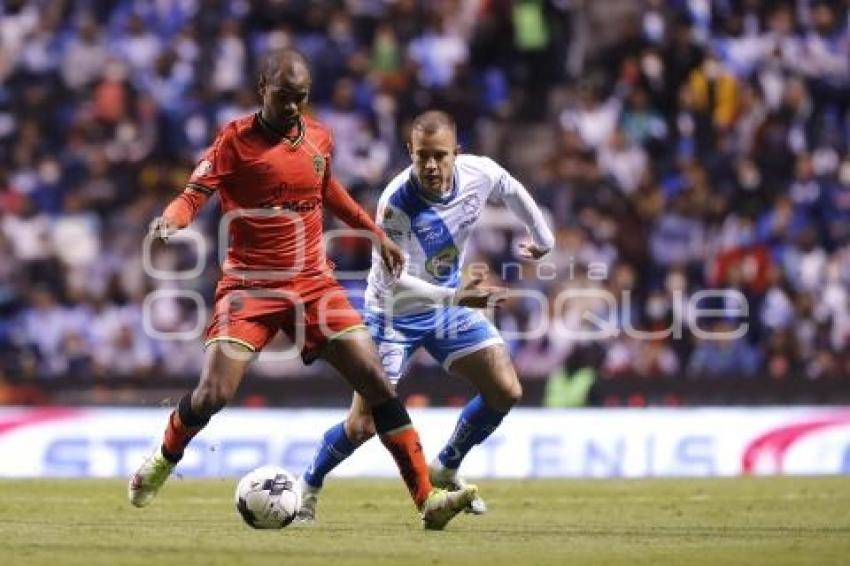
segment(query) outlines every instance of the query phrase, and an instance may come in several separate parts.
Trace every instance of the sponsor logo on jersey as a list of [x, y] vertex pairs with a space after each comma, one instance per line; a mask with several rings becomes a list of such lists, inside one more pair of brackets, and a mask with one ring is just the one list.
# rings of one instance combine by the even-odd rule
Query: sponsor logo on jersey
[[415, 223], [414, 229], [420, 239], [424, 242], [439, 241], [445, 234], [446, 228], [439, 224], [435, 224], [430, 221], [430, 219], [421, 219]]
[[289, 201], [284, 201], [280, 203], [270, 205], [267, 207], [276, 210], [284, 210], [294, 212], [309, 212], [319, 207], [320, 201], [317, 197], [308, 199]]
[[455, 269], [459, 252], [457, 248], [454, 244], [450, 244], [443, 248], [428, 260], [425, 265], [426, 270], [434, 277], [438, 279], [444, 278], [450, 275]]

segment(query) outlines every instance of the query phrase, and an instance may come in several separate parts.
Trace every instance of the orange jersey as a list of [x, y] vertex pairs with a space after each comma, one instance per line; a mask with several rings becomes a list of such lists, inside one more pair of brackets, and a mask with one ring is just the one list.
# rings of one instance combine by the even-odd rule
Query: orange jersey
[[353, 227], [366, 229], [380, 236], [382, 232], [330, 174], [333, 141], [330, 131], [314, 119], [304, 116], [294, 138], [282, 138], [267, 126], [258, 113], [232, 121], [222, 129], [212, 146], [207, 150], [188, 181], [186, 191], [166, 209], [165, 214], [182, 227], [189, 223], [203, 202], [217, 192], [221, 198], [222, 212], [219, 234], [227, 234], [227, 254], [222, 267], [226, 278], [266, 285], [274, 281], [284, 285], [299, 283], [330, 271], [324, 252], [322, 234], [322, 212], [324, 204]]

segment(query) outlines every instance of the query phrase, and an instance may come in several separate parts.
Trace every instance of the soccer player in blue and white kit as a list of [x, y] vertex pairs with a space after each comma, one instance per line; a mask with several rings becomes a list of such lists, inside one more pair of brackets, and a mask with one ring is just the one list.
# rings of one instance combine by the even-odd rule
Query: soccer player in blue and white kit
[[[498, 330], [477, 310], [496, 303], [503, 289], [479, 287], [480, 278], [461, 287], [461, 274], [468, 238], [489, 197], [498, 196], [529, 229], [533, 241], [522, 244], [520, 252], [524, 259], [539, 260], [553, 248], [554, 238], [534, 200], [517, 180], [491, 159], [473, 155], [458, 155], [455, 123], [448, 114], [431, 110], [415, 118], [408, 147], [413, 164], [394, 178], [385, 189], [378, 203], [377, 222], [405, 253], [405, 269], [397, 279], [383, 265], [379, 257], [374, 257], [368, 280], [365, 321], [375, 339], [387, 377], [394, 385], [403, 375], [410, 357], [419, 346], [426, 349], [449, 373], [466, 378], [480, 391], [463, 409], [453, 434], [429, 468], [433, 485], [457, 490], [464, 484], [457, 471], [465, 455], [475, 445], [486, 440], [521, 396], [521, 386]], [[327, 430], [312, 462], [298, 482], [303, 496], [299, 517], [303, 521], [315, 520], [318, 497], [326, 475], [376, 432], [372, 418], [362, 398], [355, 394], [347, 419]], [[481, 498], [474, 500], [468, 510], [479, 515], [487, 510]]]

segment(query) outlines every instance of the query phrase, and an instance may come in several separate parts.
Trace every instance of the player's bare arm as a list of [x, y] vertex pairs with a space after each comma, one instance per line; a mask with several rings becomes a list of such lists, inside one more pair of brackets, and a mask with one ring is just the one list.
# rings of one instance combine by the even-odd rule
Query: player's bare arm
[[169, 203], [162, 215], [153, 219], [149, 226], [149, 238], [165, 242], [171, 236], [179, 230], [188, 226], [204, 203], [209, 199], [211, 192], [202, 187], [196, 188], [197, 184], [193, 183], [193, 179], [203, 173], [203, 161], [197, 170], [193, 173], [184, 191]]
[[404, 267], [404, 256], [400, 247], [387, 236], [385, 234], [380, 241], [380, 254], [383, 261], [389, 270], [395, 277], [399, 277]]
[[479, 274], [469, 281], [456, 293], [455, 304], [465, 307], [479, 309], [484, 309], [496, 306], [506, 299], [507, 290], [502, 287], [482, 286], [484, 279]]

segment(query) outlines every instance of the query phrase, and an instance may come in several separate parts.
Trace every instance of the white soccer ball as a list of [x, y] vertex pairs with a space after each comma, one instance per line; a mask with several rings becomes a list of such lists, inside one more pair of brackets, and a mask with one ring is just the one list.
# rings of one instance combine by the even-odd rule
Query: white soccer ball
[[282, 467], [267, 465], [251, 471], [241, 478], [237, 486], [235, 496], [236, 508], [246, 523], [255, 529], [279, 529], [287, 526], [293, 521], [299, 509], [301, 502], [300, 492], [297, 487], [296, 478]]

